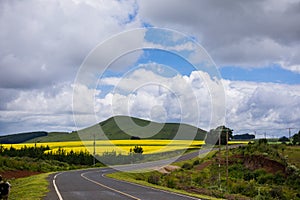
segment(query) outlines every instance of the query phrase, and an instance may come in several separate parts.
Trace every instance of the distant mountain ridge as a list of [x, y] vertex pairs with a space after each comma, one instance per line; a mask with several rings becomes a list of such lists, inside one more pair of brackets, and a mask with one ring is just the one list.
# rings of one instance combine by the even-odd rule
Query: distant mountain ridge
[[[144, 139], [166, 139], [170, 140], [174, 139], [183, 140], [189, 140], [193, 139], [198, 140], [204, 140], [207, 132], [201, 129], [187, 124], [173, 123], [161, 123], [155, 122], [133, 117], [125, 116], [115, 116], [110, 118], [92, 126], [85, 128], [81, 130], [70, 133], [62, 132], [39, 132], [41, 134], [36, 134], [37, 132], [25, 133], [26, 137], [24, 139], [24, 133], [5, 136], [0, 136], [0, 143], [7, 143], [7, 137], [11, 138], [9, 143], [39, 142], [51, 142], [68, 141], [89, 140], [93, 140], [95, 136], [96, 140], [103, 140], [107, 139], [112, 140], [117, 140], [132, 139], [132, 137]], [[23, 139], [19, 140], [21, 136]]]

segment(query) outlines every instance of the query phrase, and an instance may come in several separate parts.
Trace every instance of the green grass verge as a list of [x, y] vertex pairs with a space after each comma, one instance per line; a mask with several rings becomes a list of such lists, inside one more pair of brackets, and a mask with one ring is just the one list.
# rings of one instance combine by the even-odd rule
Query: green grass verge
[[11, 187], [10, 196], [9, 194], [9, 199], [14, 200], [21, 200], [19, 199], [26, 200], [39, 200], [43, 198], [49, 190], [48, 188], [49, 184], [48, 180], [47, 182], [47, 177], [48, 177], [50, 173], [43, 173], [45, 174], [41, 174], [28, 177], [15, 179], [10, 181]]
[[288, 159], [289, 163], [290, 163], [300, 169], [300, 146], [286, 146], [286, 149], [284, 151], [284, 155], [288, 156]]
[[107, 174], [106, 176], [114, 179], [121, 180], [138, 184], [162, 190], [164, 190], [176, 193], [183, 194], [189, 196], [191, 196], [202, 199], [215, 200], [221, 200], [218, 198], [212, 197], [205, 195], [189, 193], [183, 190], [178, 190], [166, 187], [155, 185], [142, 180], [136, 180], [136, 178], [135, 173], [131, 172], [115, 172], [117, 173]]
[[189, 160], [181, 161], [173, 163], [171, 164], [173, 165], [181, 167], [184, 163], [188, 163], [193, 164], [193, 162], [197, 160], [201, 160], [201, 163], [205, 162], [209, 160], [217, 154], [219, 152], [216, 150], [212, 150], [207, 154], [206, 154], [204, 158], [200, 157], [196, 157]]

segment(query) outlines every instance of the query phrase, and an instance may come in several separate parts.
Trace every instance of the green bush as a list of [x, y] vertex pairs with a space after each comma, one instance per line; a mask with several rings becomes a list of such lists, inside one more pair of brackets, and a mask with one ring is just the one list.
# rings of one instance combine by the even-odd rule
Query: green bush
[[187, 163], [187, 162], [183, 164], [182, 167], [184, 169], [188, 170], [192, 169], [193, 166], [189, 163]]
[[273, 180], [273, 176], [274, 178], [273, 174], [264, 174], [266, 175], [262, 175], [258, 177], [257, 178], [257, 182], [260, 184], [264, 184], [269, 183], [267, 184], [272, 184]]
[[279, 185], [283, 184], [284, 182], [285, 184], [285, 178], [283, 174], [279, 172], [277, 172], [273, 177], [273, 183]]
[[270, 196], [275, 199], [283, 200], [287, 199], [284, 195], [282, 189], [282, 187], [278, 186], [276, 187], [272, 187], [269, 193], [270, 193]]
[[244, 174], [243, 180], [244, 178], [245, 181], [249, 181], [255, 178], [254, 174], [252, 174], [254, 173], [250, 171], [246, 171]]
[[198, 159], [194, 161], [193, 163], [194, 167], [195, 165], [199, 165], [200, 163], [200, 159], [199, 161]]
[[266, 171], [263, 169], [258, 169], [253, 172], [254, 178], [256, 181], [257, 181], [259, 177], [266, 175]]
[[205, 180], [207, 179], [207, 174], [203, 172], [199, 172], [198, 176], [195, 177], [193, 181], [198, 185], [202, 185], [201, 186], [205, 184]]
[[167, 179], [167, 187], [172, 188], [176, 188], [178, 184], [177, 185], [177, 181], [174, 177], [170, 177], [170, 175]]
[[258, 195], [258, 193], [257, 189], [255, 185], [255, 181], [253, 180], [249, 180], [251, 181], [247, 182], [245, 188], [244, 186], [244, 190], [242, 194], [243, 194], [250, 197], [254, 197]]
[[245, 170], [246, 170], [242, 164], [234, 164], [230, 166], [229, 167], [228, 169], [230, 177], [237, 178], [238, 178], [242, 179], [244, 175]]
[[152, 184], [159, 185], [160, 177], [158, 174], [151, 174], [148, 178], [148, 182]]

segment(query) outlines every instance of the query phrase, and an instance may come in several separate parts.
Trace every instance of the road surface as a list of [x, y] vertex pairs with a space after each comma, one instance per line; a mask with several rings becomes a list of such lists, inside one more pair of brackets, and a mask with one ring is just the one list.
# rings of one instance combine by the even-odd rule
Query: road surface
[[103, 176], [107, 173], [111, 173], [115, 171], [115, 169], [107, 168], [103, 168], [101, 169], [94, 169], [73, 171], [69, 171], [56, 174], [53, 178], [54, 184], [52, 189], [56, 190], [49, 193], [45, 199], [50, 200], [63, 200], [123, 200], [169, 200], [167, 199], [176, 200], [194, 200], [198, 198], [196, 198], [183, 195], [160, 190], [138, 185], [137, 184], [120, 181]]
[[[197, 199], [197, 198], [179, 194], [152, 188], [109, 178], [104, 175], [106, 174], [115, 172], [118, 170], [123, 170], [127, 171], [139, 169], [143, 169], [164, 166], [176, 160], [179, 161], [188, 160], [210, 151], [211, 149], [203, 150], [187, 154], [186, 154], [174, 160], [171, 159], [161, 160], [153, 162], [115, 167], [115, 169], [109, 168], [87, 169], [83, 170], [69, 171], [58, 173], [50, 176], [49, 180], [51, 183], [50, 191], [44, 199], [45, 200], [97, 200], [124, 200], [128, 199], [133, 200], [189, 200]], [[232, 149], [238, 146], [231, 146]]]

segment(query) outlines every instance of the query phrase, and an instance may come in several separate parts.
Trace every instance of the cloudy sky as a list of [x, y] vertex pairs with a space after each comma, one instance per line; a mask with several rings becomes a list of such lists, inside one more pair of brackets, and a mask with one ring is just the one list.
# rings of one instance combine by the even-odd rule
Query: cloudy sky
[[239, 133], [256, 131], [258, 135], [266, 132], [271, 136], [288, 135], [288, 128], [292, 128], [293, 133], [300, 130], [300, 0], [282, 0], [224, 1], [210, 0], [205, 1], [189, 0], [140, 1], [56, 0], [47, 1], [29, 0], [24, 1], [10, 0], [1, 0], [0, 8], [0, 135], [37, 130], [54, 131], [70, 131], [104, 120], [113, 115], [130, 115], [161, 122], [183, 122], [193, 124], [205, 129], [211, 128], [217, 124], [223, 123]]

